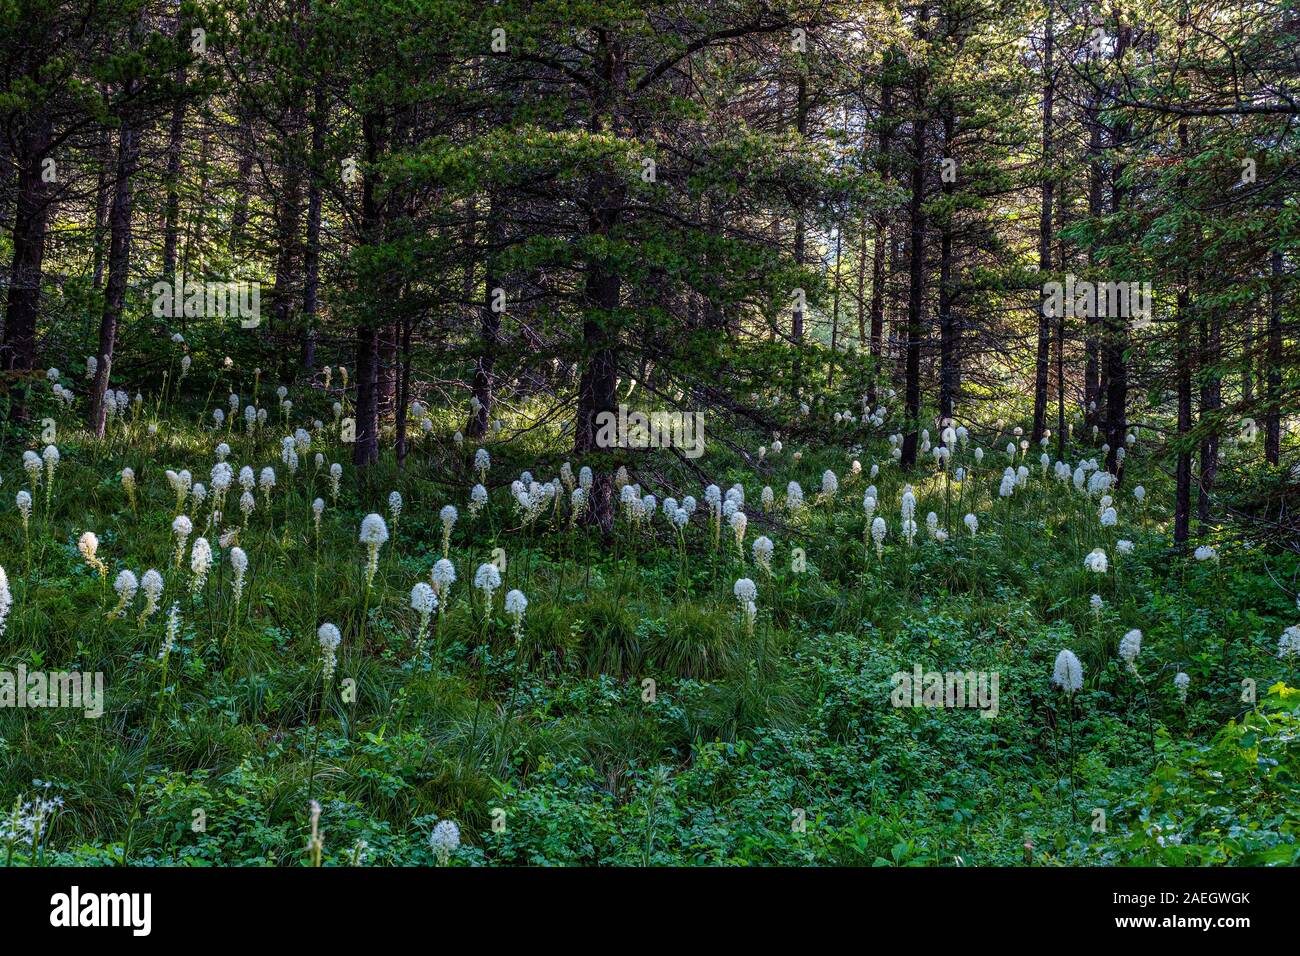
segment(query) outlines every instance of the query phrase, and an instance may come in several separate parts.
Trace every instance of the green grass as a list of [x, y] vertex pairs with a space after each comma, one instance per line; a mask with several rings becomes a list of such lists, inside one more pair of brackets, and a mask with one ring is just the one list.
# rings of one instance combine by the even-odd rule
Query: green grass
[[[964, 865], [1034, 863], [1294, 863], [1300, 860], [1296, 748], [1297, 662], [1276, 659], [1277, 635], [1296, 618], [1294, 598], [1277, 585], [1300, 572], [1295, 556], [1224, 538], [1218, 563], [1186, 562], [1168, 548], [1168, 479], [1138, 448], [1131, 454], [1116, 529], [1100, 528], [1095, 501], [1031, 467], [1031, 480], [1008, 501], [996, 497], [1007, 436], [988, 437], [984, 465], [960, 488], [929, 467], [901, 476], [881, 438], [855, 452], [794, 442], [753, 470], [715, 441], [702, 466], [723, 489], [744, 482], [749, 520], [742, 557], [725, 525], [715, 553], [700, 481], [661, 459], [632, 469], [658, 497], [699, 498], [682, 554], [663, 514], [634, 529], [620, 517], [612, 541], [569, 525], [564, 507], [523, 528], [506, 486], [526, 467], [541, 481], [558, 473], [557, 436], [540, 430], [492, 444], [491, 504], [473, 520], [467, 510], [473, 448], [450, 442], [451, 418], [417, 441], [404, 469], [387, 459], [360, 477], [328, 424], [291, 479], [279, 458], [279, 436], [331, 414], [327, 397], [300, 393], [290, 426], [272, 422], [260, 436], [213, 431], [203, 408], [144, 409], [96, 443], [63, 417], [50, 511], [41, 486], [27, 537], [11, 497], [27, 481], [12, 431], [5, 444], [0, 546], [14, 599], [0, 651], [2, 667], [103, 672], [107, 707], [98, 721], [69, 710], [0, 709], [0, 802], [9, 807], [42, 793], [63, 799], [36, 858], [23, 840], [0, 841], [9, 863], [117, 863], [129, 829], [131, 864], [305, 865], [309, 790], [321, 804], [325, 864], [432, 864], [428, 835], [437, 819], [456, 820], [463, 840], [453, 864]], [[238, 543], [251, 559], [243, 599], [235, 607], [226, 548], [201, 591], [191, 593], [189, 565], [173, 566], [175, 499], [162, 471], [187, 467], [204, 485], [222, 439], [235, 467], [274, 465], [278, 481], [268, 510], [262, 497]], [[999, 672], [998, 718], [967, 709], [894, 709], [889, 700], [892, 673], [921, 669]], [[461, 511], [450, 545], [458, 576], [422, 658], [414, 653], [418, 617], [407, 597], [441, 553], [440, 507], [450, 502]], [[396, 488], [406, 503], [367, 597], [359, 523]], [[153, 567], [166, 575], [162, 608], [139, 624], [140, 596], [127, 616], [109, 620], [116, 573]], [[889, 531], [882, 559], [864, 547], [863, 491], [874, 482]], [[474, 569], [503, 547], [509, 564], [489, 614], [472, 587]], [[1086, 684], [1071, 702], [1050, 684], [1054, 659], [1062, 647], [1082, 658]], [[317, 627], [328, 620], [342, 630], [337, 672], [323, 696]], [[1132, 627], [1145, 633], [1138, 668], [1150, 696], [1115, 656], [1119, 638]], [[758, 621], [748, 634], [731, 587], [743, 575], [758, 583]], [[910, 548], [900, 534], [899, 500], [906, 479], [916, 487], [918, 536]], [[530, 600], [518, 646], [501, 600], [514, 587]], [[81, 559], [76, 540], [87, 529], [99, 535], [105, 581]], [[172, 601], [183, 623], [164, 676], [159, 653]], [[770, 577], [755, 565], [749, 546], [762, 533], [777, 543]], [[337, 506], [314, 453], [346, 466]], [[801, 481], [808, 503], [797, 515], [779, 510], [788, 480]], [[841, 478], [833, 507], [814, 502], [825, 468]], [[1112, 560], [1105, 576], [1084, 571], [1083, 556], [1101, 546]], [[138, 506], [132, 510], [118, 475], [128, 465], [139, 478]], [[935, 510], [951, 538], [931, 541], [924, 517]], [[317, 545], [309, 506], [316, 495], [327, 501]], [[226, 498], [226, 524], [240, 524], [237, 483]], [[765, 514], [758, 499], [764, 483], [777, 490], [777, 509]], [[1192, 679], [1182, 703], [1172, 679], [1181, 670]], [[1116, 561], [1118, 537], [1135, 541], [1135, 552]], [[1245, 679], [1255, 682], [1258, 706], [1241, 700]], [[960, 522], [973, 509], [981, 525], [973, 537]], [[1150, 492], [1143, 507], [1130, 494], [1138, 482]], [[806, 555], [806, 571], [791, 569], [796, 547]], [[212, 499], [195, 513], [195, 540]], [[972, 445], [952, 462], [970, 469]]]

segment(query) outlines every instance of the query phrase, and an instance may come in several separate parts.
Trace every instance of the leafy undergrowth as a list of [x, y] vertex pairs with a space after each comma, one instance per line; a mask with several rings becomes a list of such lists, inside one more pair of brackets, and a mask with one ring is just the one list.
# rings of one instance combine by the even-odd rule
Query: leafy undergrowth
[[[0, 829], [0, 850], [10, 864], [302, 865], [312, 861], [309, 801], [320, 803], [317, 827], [323, 864], [696, 865], [1292, 864], [1300, 862], [1297, 659], [1277, 657], [1278, 636], [1295, 618], [1295, 598], [1278, 585], [1299, 571], [1295, 557], [1226, 538], [1201, 562], [1169, 550], [1164, 476], [1135, 450], [1116, 502], [1118, 525], [1101, 525], [1098, 498], [1034, 465], [1009, 499], [996, 493], [1005, 455], [977, 464], [974, 439], [955, 447], [951, 464], [902, 476], [881, 439], [861, 449], [787, 448], [751, 466], [720, 451], [703, 460], [720, 488], [743, 482], [748, 525], [740, 542], [726, 517], [715, 532], [698, 478], [633, 469], [641, 493], [700, 499], [681, 537], [662, 511], [633, 521], [624, 507], [608, 540], [569, 519], [577, 468], [530, 521], [507, 487], [523, 468], [550, 477], [561, 467], [544, 436], [491, 443], [490, 502], [471, 516], [468, 490], [479, 478], [470, 446], [425, 435], [402, 471], [386, 461], [361, 476], [348, 464], [335, 499], [327, 467], [349, 455], [330, 425], [315, 427], [291, 474], [278, 443], [303, 421], [214, 430], [198, 411], [140, 408], [94, 443], [69, 425], [51, 486], [6, 456], [3, 487], [33, 494], [28, 531], [12, 499], [0, 518], [0, 547], [14, 601], [0, 649], [4, 669], [102, 672], [105, 713], [96, 720], [70, 709], [0, 709], [0, 799], [15, 809]], [[917, 669], [998, 675], [996, 708], [894, 706], [894, 675]], [[214, 446], [224, 440], [233, 466], [275, 467], [275, 488], [257, 491], [245, 527], [234, 482], [220, 530], [212, 528]], [[442, 555], [441, 507], [459, 508], [447, 551], [457, 574], [425, 634], [409, 594]], [[166, 581], [158, 609], [144, 618], [142, 595], [113, 617], [118, 572], [159, 569]], [[176, 562], [176, 494], [162, 472], [184, 468], [208, 486], [205, 502], [184, 501], [194, 529]], [[357, 530], [371, 511], [388, 518], [372, 588]], [[500, 547], [506, 569], [489, 608], [472, 582]], [[1083, 686], [1067, 694], [1051, 678], [1063, 648], [1080, 658]], [[327, 676], [317, 628], [330, 621], [341, 631], [335, 671]], [[862, 503], [871, 485], [888, 534], [877, 554]], [[915, 544], [902, 538], [899, 504], [909, 481], [917, 497]], [[191, 548], [205, 534], [216, 562], [196, 588]], [[429, 841], [436, 824], [455, 821], [460, 843], [449, 854]], [[1132, 669], [1117, 654], [1121, 637], [1134, 628], [1144, 636]], [[755, 619], [749, 627], [734, 582], [755, 581]], [[230, 554], [238, 546], [250, 563], [237, 601]], [[85, 531], [96, 533], [103, 574], [78, 549]], [[502, 596], [516, 588], [529, 599], [521, 620], [506, 612]], [[757, 562], [752, 543], [762, 534], [775, 542], [769, 570]], [[1098, 547], [1110, 556], [1105, 574], [1085, 570], [1083, 557]], [[329, 421], [328, 397], [304, 394], [300, 403]], [[807, 488], [803, 508], [786, 507], [790, 480]], [[827, 468], [838, 475], [834, 496], [817, 496]], [[123, 466], [136, 474], [135, 503], [121, 483]], [[396, 522], [386, 504], [395, 488], [404, 500]], [[318, 535], [310, 503], [324, 499]], [[925, 528], [931, 510], [946, 541]]]

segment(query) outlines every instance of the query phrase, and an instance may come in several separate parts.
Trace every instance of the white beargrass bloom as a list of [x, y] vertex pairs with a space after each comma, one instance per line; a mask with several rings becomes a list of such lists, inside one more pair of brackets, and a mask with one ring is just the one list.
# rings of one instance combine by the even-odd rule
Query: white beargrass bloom
[[1115, 551], [1118, 556], [1126, 556], [1132, 553], [1134, 549], [1134, 544], [1131, 540], [1125, 539], [1121, 539], [1116, 542]]
[[936, 512], [931, 512], [927, 514], [926, 521], [927, 532], [931, 538], [936, 537], [936, 533], [938, 529], [938, 517]]
[[332, 463], [329, 470], [330, 484], [330, 491], [332, 500], [336, 505], [339, 494], [341, 478], [343, 474], [343, 470], [341, 465], [337, 463]]
[[1173, 682], [1180, 702], [1185, 703], [1187, 698], [1189, 688], [1191, 679], [1187, 673], [1180, 671], [1175, 676]]
[[1116, 510], [1112, 507], [1108, 507], [1101, 513], [1100, 520], [1101, 526], [1105, 528], [1116, 526], [1118, 520]]
[[336, 659], [337, 650], [341, 642], [341, 635], [338, 627], [331, 623], [326, 622], [319, 626], [317, 634], [322, 653], [322, 665], [323, 683], [328, 685], [331, 680], [336, 668], [337, 657]]
[[146, 604], [138, 619], [138, 624], [142, 625], [151, 616], [157, 611], [164, 587], [164, 581], [162, 576], [156, 569], [148, 569], [141, 578], [141, 589], [145, 596]]
[[1143, 486], [1139, 485], [1134, 488], [1132, 493], [1134, 498], [1140, 502], [1144, 501], [1147, 492]]
[[234, 577], [232, 581], [232, 590], [235, 603], [237, 608], [242, 597], [245, 579], [248, 566], [248, 558], [244, 550], [236, 546], [231, 549], [230, 556], [231, 565], [234, 571]]
[[24, 532], [28, 529], [32, 508], [32, 499], [31, 494], [24, 490], [20, 490], [16, 496], [16, 504], [22, 518]]
[[485, 606], [491, 606], [494, 592], [501, 586], [501, 578], [499, 570], [495, 564], [488, 562], [480, 565], [475, 573], [474, 586], [483, 594]]
[[971, 513], [967, 513], [963, 519], [966, 527], [971, 535], [975, 535], [978, 531], [979, 523], [975, 514]]
[[878, 516], [872, 521], [871, 528], [871, 533], [875, 546], [878, 558], [881, 558], [883, 554], [883, 547], [887, 532], [887, 526], [883, 517]]
[[792, 513], [797, 512], [802, 508], [804, 500], [803, 490], [797, 481], [790, 481], [787, 486], [785, 504], [786, 509]]
[[1071, 650], [1063, 649], [1059, 653], [1056, 659], [1052, 678], [1052, 682], [1068, 694], [1072, 694], [1082, 689], [1083, 683], [1083, 668], [1079, 659]]
[[1093, 594], [1090, 599], [1090, 607], [1095, 616], [1099, 616], [1103, 608], [1104, 602], [1099, 594]]
[[417, 582], [412, 588], [410, 594], [410, 607], [419, 614], [419, 624], [415, 644], [418, 655], [422, 646], [424, 635], [427, 631], [433, 611], [438, 607], [438, 598], [432, 586], [424, 582]]
[[382, 516], [371, 512], [363, 519], [360, 529], [359, 540], [367, 549], [367, 559], [366, 572], [367, 588], [371, 587], [378, 568], [379, 549], [389, 538], [388, 528]]
[[453, 853], [457, 850], [460, 844], [459, 830], [456, 824], [449, 820], [441, 820], [433, 828], [429, 839], [430, 845], [440, 865], [445, 866]]
[[1208, 545], [1203, 545], [1196, 548], [1194, 555], [1195, 561], [1202, 562], [1209, 560], [1218, 561], [1218, 554], [1216, 549]]
[[248, 491], [243, 491], [241, 495], [239, 503], [245, 526], [246, 526], [250, 515], [254, 512], [256, 506], [255, 499], [252, 493]]
[[1105, 551], [1098, 547], [1088, 554], [1084, 560], [1084, 566], [1086, 570], [1099, 574], [1104, 574], [1108, 569], [1108, 561]]
[[388, 508], [395, 531], [399, 521], [403, 506], [403, 500], [400, 492], [393, 490], [388, 497]]
[[181, 514], [174, 519], [172, 527], [176, 540], [174, 556], [174, 564], [179, 567], [183, 558], [187, 540], [193, 529], [192, 523], [188, 516]]
[[512, 630], [515, 641], [519, 641], [522, 637], [523, 620], [528, 603], [526, 596], [519, 589], [513, 589], [507, 593], [504, 602], [504, 610], [513, 619]]
[[480, 510], [487, 504], [489, 496], [487, 490], [483, 484], [479, 483], [474, 485], [470, 493], [468, 512], [471, 519], [475, 517]]
[[245, 492], [252, 492], [256, 487], [256, 478], [255, 474], [250, 466], [243, 466], [238, 475], [238, 482]]
[[1135, 670], [1135, 664], [1141, 648], [1143, 634], [1140, 629], [1134, 629], [1127, 632], [1120, 641], [1118, 652], [1120, 657], [1128, 666], [1130, 670]]
[[736, 545], [743, 555], [743, 542], [747, 527], [747, 516], [741, 511], [735, 511], [731, 516], [729, 521], [735, 537]]
[[134, 511], [136, 505], [135, 496], [136, 484], [134, 471], [129, 467], [124, 467], [120, 473], [120, 477], [123, 488], [127, 495], [128, 501]]
[[209, 573], [213, 562], [213, 554], [209, 543], [205, 537], [197, 537], [191, 549], [191, 568], [193, 575], [191, 587], [192, 592], [197, 592], [202, 589]]
[[760, 494], [760, 503], [762, 508], [765, 512], [771, 509], [775, 501], [775, 497], [773, 489], [769, 486], [764, 486]]
[[1277, 655], [1279, 659], [1300, 659], [1300, 625], [1292, 625], [1284, 630], [1279, 640]]
[[97, 552], [99, 545], [99, 540], [96, 534], [90, 531], [85, 531], [78, 540], [78, 548], [87, 564], [96, 570], [102, 577], [106, 575], [108, 569], [97, 557]]
[[119, 599], [118, 603], [108, 615], [109, 619], [114, 619], [122, 615], [133, 600], [139, 588], [139, 584], [134, 572], [124, 568], [115, 578], [114, 589]]
[[910, 520], [914, 519], [917, 504], [915, 496], [910, 485], [905, 487], [900, 504], [900, 515], [903, 520]]
[[41, 483], [43, 466], [41, 457], [34, 451], [28, 450], [23, 453], [23, 468], [27, 473], [33, 489]]
[[838, 491], [839, 484], [838, 479], [834, 472], [828, 469], [824, 473], [822, 477], [822, 495], [828, 500], [833, 500]]
[[755, 562], [769, 575], [771, 574], [771, 560], [774, 550], [774, 543], [767, 536], [760, 536], [752, 543], [752, 551]]
[[159, 659], [166, 659], [175, 648], [180, 635], [180, 613], [179, 602], [173, 602], [168, 614], [164, 640], [159, 655]]
[[442, 507], [439, 514], [439, 518], [442, 529], [442, 552], [444, 557], [448, 556], [451, 533], [458, 519], [458, 512], [455, 506], [449, 504]]
[[268, 466], [263, 468], [259, 476], [259, 486], [267, 502], [269, 502], [272, 491], [276, 483], [275, 473], [271, 467]]
[[436, 561], [431, 568], [431, 581], [435, 590], [442, 600], [441, 606], [445, 607], [447, 596], [452, 584], [456, 581], [456, 573], [454, 565], [450, 560], [443, 558]]
[[909, 547], [914, 546], [915, 538], [917, 531], [917, 524], [914, 520], [909, 518], [902, 521], [902, 533], [906, 540]]
[[869, 525], [875, 513], [878, 503], [877, 499], [872, 493], [874, 486], [864, 494], [863, 503], [863, 507], [866, 523]]

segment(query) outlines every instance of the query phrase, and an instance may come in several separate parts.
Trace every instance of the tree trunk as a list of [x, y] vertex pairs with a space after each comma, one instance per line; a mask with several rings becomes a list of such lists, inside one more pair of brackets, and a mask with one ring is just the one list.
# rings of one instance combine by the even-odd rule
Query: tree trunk
[[495, 196], [489, 195], [487, 209], [487, 249], [484, 257], [485, 267], [483, 304], [480, 308], [480, 333], [479, 354], [476, 360], [471, 393], [478, 403], [477, 411], [472, 410], [467, 425], [466, 435], [475, 439], [486, 435], [492, 412], [495, 361], [501, 316], [495, 309], [495, 290], [501, 283], [496, 264], [504, 241], [503, 216], [499, 201]]
[[328, 120], [325, 96], [319, 89], [315, 94], [312, 119], [312, 134], [311, 145], [312, 165], [308, 196], [307, 230], [304, 260], [303, 325], [302, 367], [310, 375], [314, 370], [318, 315], [318, 304], [323, 193], [325, 127]]
[[18, 420], [27, 420], [27, 373], [34, 368], [36, 327], [39, 314], [47, 224], [53, 199], [50, 184], [43, 180], [43, 164], [51, 144], [51, 121], [44, 111], [29, 117], [14, 158], [18, 164], [17, 191], [12, 238], [13, 249], [3, 342], [3, 368], [17, 379], [9, 417]]
[[1047, 296], [1045, 288], [1046, 277], [1053, 267], [1051, 253], [1053, 197], [1055, 183], [1052, 162], [1054, 131], [1053, 107], [1055, 94], [1053, 4], [1050, 0], [1047, 5], [1044, 40], [1043, 65], [1042, 150], [1042, 178], [1040, 206], [1039, 257], [1040, 282], [1044, 287], [1040, 294], [1037, 321], [1037, 347], [1031, 444], [1037, 447], [1046, 429], [1046, 419], [1052, 323], [1045, 307]]
[[[870, 308], [870, 353], [873, 360], [872, 374], [868, 386], [868, 404], [874, 409], [877, 404], [877, 386], [882, 362], [884, 326], [886, 272], [890, 245], [890, 219], [884, 210], [875, 216], [876, 236], [873, 243], [872, 268], [872, 288]], [[889, 182], [889, 161], [893, 129], [893, 85], [890, 71], [893, 61], [891, 53], [887, 53], [882, 64], [880, 150], [877, 162], [877, 171], [885, 183]]]
[[[1282, 288], [1284, 269], [1283, 255], [1279, 241], [1270, 254], [1270, 278], [1269, 307], [1266, 334], [1267, 359], [1265, 381], [1266, 399], [1265, 422], [1265, 456], [1268, 463], [1275, 466], [1279, 464], [1280, 458], [1283, 344], [1282, 325]], [[1282, 211], [1282, 201], [1277, 199], [1275, 206], [1278, 216]]]
[[1176, 545], [1183, 546], [1190, 537], [1191, 466], [1190, 435], [1193, 426], [1192, 417], [1191, 356], [1189, 311], [1190, 299], [1185, 282], [1177, 295], [1175, 358], [1177, 379], [1177, 416], [1178, 448], [1176, 464], [1176, 481], [1174, 539]]
[[1215, 306], [1201, 311], [1201, 377], [1200, 413], [1202, 425], [1208, 427], [1200, 446], [1199, 462], [1200, 470], [1198, 505], [1198, 534], [1204, 534], [1208, 531], [1212, 515], [1212, 496], [1217, 475], [1219, 443], [1218, 432], [1219, 424], [1214, 420], [1221, 405], [1221, 373], [1218, 367], [1221, 338], [1221, 308]]
[[[103, 437], [106, 421], [104, 396], [109, 384], [117, 330], [123, 310], [131, 260], [131, 238], [133, 195], [133, 179], [139, 155], [139, 133], [133, 116], [124, 112], [120, 122], [117, 164], [113, 197], [109, 216], [110, 242], [105, 300], [100, 324], [97, 355], [98, 365], [92, 388], [88, 416], [88, 429], [96, 436]], [[131, 97], [129, 89], [124, 98], [129, 103]]]
[[[379, 407], [378, 396], [380, 355], [379, 346], [379, 321], [364, 315], [356, 327], [357, 346], [356, 367], [357, 398], [355, 405], [355, 441], [353, 451], [353, 464], [363, 467], [375, 464], [379, 457]], [[381, 152], [382, 121], [369, 111], [362, 117], [363, 137], [367, 167], [363, 178], [361, 220], [362, 242], [376, 246], [382, 239], [382, 212], [376, 195], [374, 166]]]
[[[926, 68], [923, 62], [915, 68], [913, 76], [912, 131], [909, 213], [910, 234], [909, 271], [909, 289], [905, 369], [905, 400], [906, 422], [900, 465], [905, 468], [914, 466], [917, 458], [920, 400], [920, 361], [924, 289], [925, 243], [924, 192], [926, 167], [926, 127], [925, 110]], [[919, 9], [917, 33], [919, 39], [924, 39], [928, 8], [923, 2]]]
[[[950, 206], [944, 217], [940, 238], [940, 274], [939, 297], [940, 353], [940, 418], [945, 422], [952, 419], [958, 379], [957, 370], [959, 365], [958, 328], [953, 313], [953, 212]], [[953, 159], [953, 140], [955, 129], [955, 118], [950, 101], [945, 106], [943, 121], [943, 154], [946, 159]], [[950, 198], [955, 190], [955, 182], [950, 182], [946, 176], [941, 186], [945, 196]]]

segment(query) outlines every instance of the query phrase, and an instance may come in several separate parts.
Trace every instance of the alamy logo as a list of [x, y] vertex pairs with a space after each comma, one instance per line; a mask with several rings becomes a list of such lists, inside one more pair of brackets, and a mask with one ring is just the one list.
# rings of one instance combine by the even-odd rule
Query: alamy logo
[[81, 893], [78, 886], [73, 885], [69, 893], [56, 893], [51, 898], [50, 924], [54, 927], [129, 927], [137, 937], [150, 935], [151, 929], [151, 893]]
[[996, 718], [999, 709], [998, 696], [999, 672], [923, 672], [920, 665], [916, 663], [911, 674], [900, 671], [891, 676], [892, 691], [890, 698], [893, 707], [932, 708], [967, 708], [979, 710], [982, 719]]
[[260, 282], [236, 281], [227, 282], [182, 280], [174, 283], [164, 279], [153, 284], [151, 291], [153, 297], [152, 314], [159, 318], [238, 318], [242, 328], [256, 328], [260, 323]]
[[638, 411], [630, 412], [626, 404], [620, 404], [617, 412], [603, 411], [594, 416], [597, 430], [595, 441], [598, 448], [679, 448], [688, 459], [700, 458], [704, 450], [703, 414], [699, 412], [686, 413], [655, 410], [648, 415]]
[[1043, 315], [1054, 318], [1067, 317], [1094, 318], [1128, 318], [1133, 329], [1146, 327], [1152, 320], [1152, 287], [1150, 282], [1125, 281], [1117, 282], [1102, 282], [1080, 281], [1073, 275], [1067, 275], [1064, 283], [1053, 281], [1043, 284]]
[[100, 718], [103, 713], [103, 673], [29, 671], [21, 663], [15, 672], [0, 670], [0, 707], [13, 708], [66, 708], [81, 709], [87, 718]]

